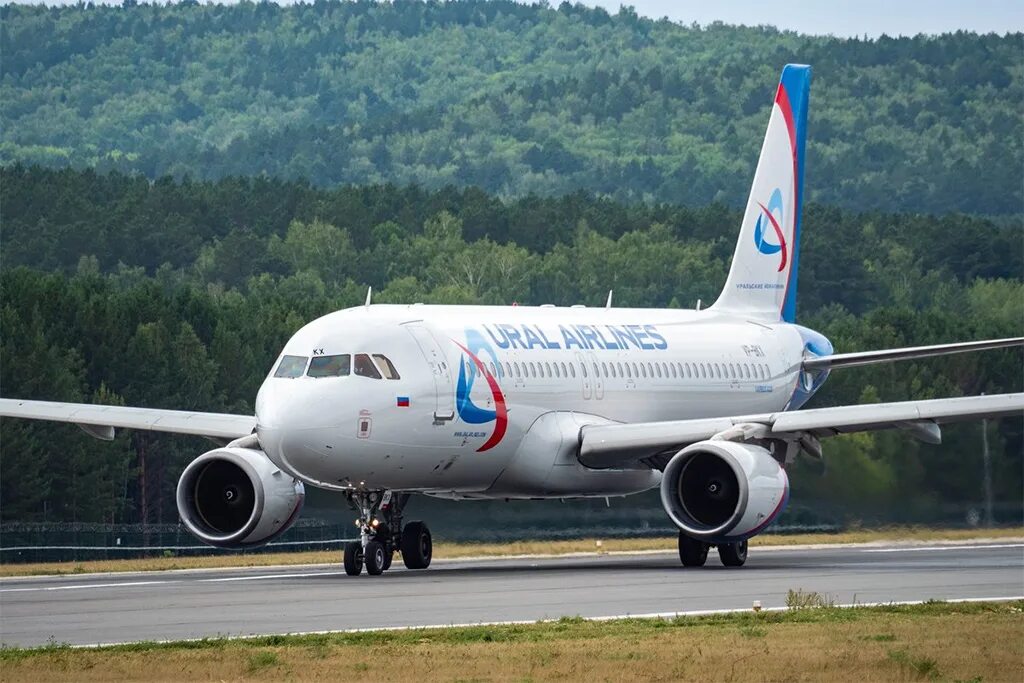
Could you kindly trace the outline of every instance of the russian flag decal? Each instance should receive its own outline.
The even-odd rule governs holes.
[[[408,396],[397,396],[396,401],[397,407],[410,407],[410,400]]]

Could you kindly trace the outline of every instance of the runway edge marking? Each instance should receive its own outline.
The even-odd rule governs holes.
[[[392,626],[366,628],[288,632],[239,635],[223,635],[201,638],[111,642],[91,644],[69,645],[70,649],[91,649],[141,643],[163,644],[200,642],[211,640],[250,640],[260,638],[291,636],[334,635],[381,632],[393,632],[423,630],[544,624],[558,622],[562,617],[528,620],[515,620],[422,625]],[[736,608],[600,616],[590,617],[574,617],[590,622],[602,622],[632,619],[669,619],[681,617],[696,617],[753,612],[752,607]],[[832,607],[841,609],[923,605],[932,601],[952,604],[986,602],[1008,602],[1024,600],[1024,595],[1010,596],[915,600],[855,603],[841,604]],[[763,607],[760,612],[784,612],[793,609],[785,606]]]

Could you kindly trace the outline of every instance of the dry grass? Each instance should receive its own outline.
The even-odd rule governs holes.
[[[143,644],[93,650],[53,647],[36,650],[0,650],[0,680],[23,681],[337,680],[342,679],[416,681],[648,680],[653,681],[708,680],[814,681],[821,680],[878,681],[952,680],[956,681],[1024,681],[1024,602],[1001,604],[930,604],[912,607],[818,609],[669,620],[633,620],[599,623],[570,619],[528,626],[486,627],[263,638],[245,641],[207,641],[163,645]]]
[[[0,564],[0,577],[105,572],[127,572],[209,568],[339,563],[341,550],[289,553],[272,553],[243,555],[225,554],[190,557],[163,557],[117,560],[103,560],[57,563]],[[895,527],[876,530],[857,530],[834,534],[769,534],[756,537],[750,542],[753,547],[812,544],[830,544],[893,541],[960,541],[981,538],[1024,538],[1024,527],[974,530],[968,529],[933,529],[917,527]],[[489,557],[524,555],[558,555],[598,552],[597,538],[560,541],[519,541],[497,544],[451,543],[435,543],[434,558]],[[676,549],[677,540],[672,538],[605,539],[601,541],[600,552],[622,552]]]

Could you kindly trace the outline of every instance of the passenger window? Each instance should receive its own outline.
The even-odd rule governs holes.
[[[509,362],[505,362],[505,365],[506,375],[510,377],[513,375],[511,366]]]
[[[546,362],[545,363],[545,368],[547,375],[549,378],[553,376],[552,368],[550,363]]]
[[[677,372],[677,368],[676,364],[670,364],[669,366],[671,370],[671,374],[673,379],[675,379],[678,377]]]
[[[568,365],[568,367],[570,374],[571,378],[575,378],[576,377],[575,368],[574,364],[570,362]]]
[[[561,362],[561,375],[564,377],[568,377],[568,375],[566,365],[564,362]]]
[[[588,377],[586,368],[584,363],[580,363],[581,370],[582,376],[584,378]]]
[[[516,379],[517,378],[521,377],[520,371],[520,367],[518,362],[517,362],[513,364]]]
[[[350,373],[350,354],[341,354],[343,355],[319,356],[313,357],[310,363],[307,371],[307,375],[314,378],[348,376]]]
[[[617,377],[615,363],[614,362],[610,363],[609,362],[610,373],[612,378],[616,378]]]
[[[308,357],[285,355],[281,360],[274,374],[275,378],[293,378],[300,377],[305,369]]]
[[[602,374],[603,375],[607,377],[609,375],[607,363],[606,362],[602,362],[601,364]]]
[[[353,375],[360,376],[376,379],[381,379],[381,375],[367,354],[356,354],[353,363]]]
[[[626,364],[625,362],[625,374],[627,378],[632,379],[632,375],[630,365],[628,361]]]
[[[642,363],[640,363],[640,370],[643,378],[647,378],[647,373],[645,365]]]
[[[393,364],[387,357],[381,354],[374,354],[373,356],[381,373],[385,379],[394,380],[400,379],[400,376]]]
[[[534,363],[535,362],[529,362],[528,366],[529,370],[529,376],[535,378],[537,377],[536,367]]]
[[[699,368],[700,366],[701,376],[703,378],[708,378],[708,369],[706,364],[702,363],[700,363]]]
[[[633,376],[636,378],[640,378],[641,374],[640,375],[640,370],[636,362],[632,363]]]

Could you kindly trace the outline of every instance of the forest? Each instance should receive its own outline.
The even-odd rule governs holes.
[[[802,35],[766,26],[686,25],[568,3],[456,0],[169,3],[125,1],[119,6],[0,5],[0,396],[249,413],[257,390],[287,338],[312,318],[362,302],[371,286],[377,303],[603,304],[610,289],[619,306],[692,307],[713,302],[724,281],[780,70],[788,61],[813,65],[797,321],[829,336],[837,352],[1024,335],[1024,33],[865,39]],[[200,439],[124,431],[111,444],[95,441],[73,426],[3,420],[0,442],[0,522],[176,523],[173,489],[183,465],[210,446]],[[934,511],[975,507],[982,501],[980,423],[946,428],[940,449],[898,433],[862,434],[828,441],[824,465],[801,460],[792,475],[796,500],[817,510],[839,510],[844,519],[934,519]],[[836,371],[810,406],[1019,391],[1024,383],[1020,352],[1002,351]],[[1020,519],[1024,488],[1024,420],[988,424],[1000,519]]]
[[[582,192],[560,197],[500,198],[472,188],[446,187],[438,190],[384,185],[321,189],[302,182],[253,178],[194,181],[14,165],[0,169],[3,245],[0,255],[0,371],[3,396],[243,413],[251,411],[256,391],[287,338],[305,322],[330,311],[361,303],[370,284],[379,303],[602,304],[610,288],[622,306],[687,306],[712,301],[723,284],[741,213],[720,203],[694,208],[666,204],[624,203]],[[797,320],[830,336],[838,352],[1021,335],[1024,293],[1021,219],[854,211],[811,203],[805,210]],[[112,444],[95,441],[72,426],[4,420],[0,452],[0,518],[4,521],[175,522],[173,490],[182,467],[210,445],[202,440],[123,431]],[[901,433],[862,434],[828,441],[825,467],[802,461],[792,475],[800,504],[839,507],[851,518],[889,510],[906,519],[943,506],[974,504],[982,499],[979,423],[945,428],[943,447],[924,446]],[[898,400],[1022,390],[1021,353],[1005,350],[834,372],[812,405]],[[1021,419],[990,424],[996,498],[1019,515],[1024,444]]]
[[[476,0],[314,1],[281,6],[270,2],[141,4],[127,0],[120,6],[8,4],[0,7],[0,164],[22,163],[199,180],[261,175],[331,188],[340,184],[414,184],[428,190],[474,186],[499,197],[566,196],[580,189],[625,202],[666,202],[696,207],[719,201],[736,207],[746,194],[779,72],[787,61],[814,66],[807,161],[817,180],[807,188],[810,200],[849,209],[1004,215],[1021,213],[1024,126],[1019,107],[1024,98],[1024,34],[952,34],[868,40],[800,35],[768,27],[688,26],[642,18],[627,6],[615,14],[579,5]]]

